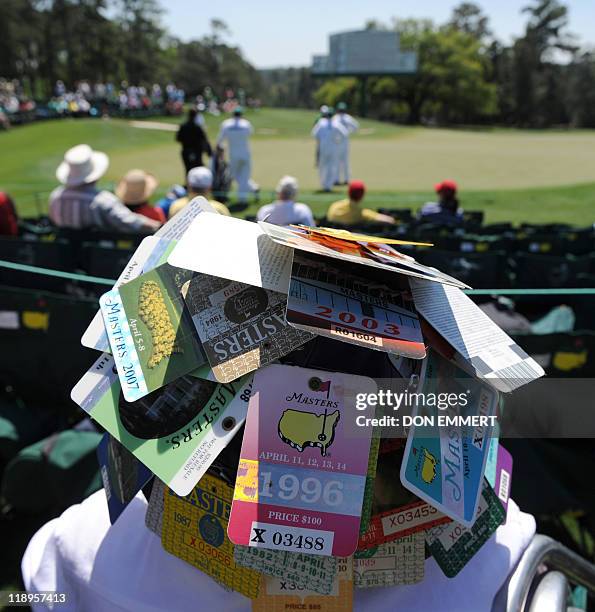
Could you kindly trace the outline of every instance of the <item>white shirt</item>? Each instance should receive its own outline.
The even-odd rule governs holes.
[[[314,226],[313,213],[308,205],[291,201],[281,201],[279,200],[263,206],[257,211],[257,221],[263,221],[265,220],[269,223],[282,226],[286,226],[292,224],[302,224],[308,226]]]
[[[355,132],[359,129],[359,123],[352,116],[347,113],[338,113],[332,117],[333,122],[342,126],[347,130],[348,134],[351,134]]]
[[[33,536],[24,555],[21,566],[25,588],[30,592],[51,591],[67,594],[67,604],[53,607],[59,612],[118,612],[124,610],[138,612],[215,610],[229,612],[251,612],[251,601],[240,594],[225,591],[208,576],[180,559],[165,552],[158,537],[145,526],[146,500],[139,492],[114,525],[110,526],[105,494],[101,489],[81,503],[70,507],[59,517],[46,524]],[[393,612],[397,610],[417,610],[425,612],[490,612],[495,595],[510,574],[535,533],[535,522],[532,516],[520,512],[514,501],[509,500],[507,520],[454,579],[446,578],[432,557],[426,561],[424,580],[418,584],[354,590],[354,612]],[[34,612],[48,609],[44,604],[32,604]]]
[[[335,123],[330,119],[326,118],[320,118],[317,122],[312,130],[311,134],[318,140],[321,154],[323,155],[331,152],[347,138],[348,138],[348,132],[342,125]]]
[[[225,120],[221,125],[217,141],[217,146],[226,140],[228,144],[230,158],[250,157],[249,138],[253,132],[252,124],[246,119],[239,117],[235,117]]]

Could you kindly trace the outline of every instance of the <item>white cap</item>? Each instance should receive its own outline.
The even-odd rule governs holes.
[[[210,169],[200,166],[191,169],[187,175],[187,187],[190,189],[206,190],[211,188],[213,180],[213,175]]]
[[[292,176],[286,175],[281,178],[278,183],[276,189],[277,193],[287,198],[292,198],[297,195],[298,187],[298,182],[296,178]]]
[[[325,114],[328,113],[329,109],[328,105],[325,104],[320,107],[320,112],[321,114]]]

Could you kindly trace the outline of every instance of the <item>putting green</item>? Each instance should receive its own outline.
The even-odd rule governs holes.
[[[583,224],[593,222],[590,183],[595,183],[595,131],[552,131],[482,130],[474,131],[403,127],[365,120],[351,144],[352,176],[365,180],[370,192],[369,205],[418,206],[431,196],[432,184],[444,178],[454,178],[461,185],[461,200],[466,208],[485,208],[491,221],[512,220],[568,221]],[[83,141],[110,154],[111,164],[105,180],[113,185],[127,170],[137,167],[153,173],[161,180],[160,193],[174,182],[183,182],[183,168],[171,124],[181,122],[179,118],[156,118],[151,128],[142,129],[124,120],[83,119],[41,122],[1,133],[0,187],[14,195],[21,213],[27,215],[46,209],[48,192],[56,185],[54,173],[65,149]],[[315,144],[309,133],[315,119],[315,113],[301,110],[263,109],[248,115],[256,131],[252,142],[254,179],[260,184],[263,194],[270,192],[283,174],[293,174],[299,178],[302,199],[313,204],[315,209],[325,208],[329,200],[312,193],[319,188],[314,159]],[[215,140],[221,118],[208,117],[207,127],[210,139]],[[562,210],[556,203],[565,199],[569,200]],[[523,201],[531,202],[530,206],[523,206]]]

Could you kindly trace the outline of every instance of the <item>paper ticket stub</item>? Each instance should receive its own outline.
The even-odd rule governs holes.
[[[333,589],[338,569],[338,558],[330,556],[310,555],[277,550],[273,550],[236,545],[234,552],[234,558],[237,564],[252,569],[268,576],[272,576],[292,583],[300,587],[326,595],[330,594]]]
[[[487,457],[484,475],[490,485],[493,489],[495,486],[497,471],[497,465],[499,444],[499,440],[496,435],[492,435],[488,449]]]
[[[259,595],[252,603],[252,612],[285,612],[291,610],[305,610],[323,612],[350,612],[353,608],[353,569],[352,558],[337,558],[337,572],[331,592],[326,596],[307,589],[285,579],[268,576],[263,576]]]
[[[202,212],[216,213],[213,208],[204,197],[196,197],[181,212],[161,227],[154,236],[149,236],[143,240],[118,278],[114,286],[116,288],[166,261],[177,241],[183,234],[192,221]],[[107,337],[101,312],[97,312],[81,339],[82,345],[102,352],[110,352],[110,345]]]
[[[322,227],[311,227],[291,224],[289,227],[305,233],[306,236],[311,235],[318,235],[325,236],[345,241],[356,242],[362,242],[376,244],[386,244],[416,246],[433,246],[433,244],[408,241],[401,240],[355,233],[348,230],[342,229]]]
[[[157,248],[161,248],[167,245],[168,241],[160,239],[154,236],[149,236],[143,240],[121,273],[113,287],[116,288],[137,277],[141,274],[151,253]],[[98,311],[81,338],[81,343],[83,346],[97,350],[101,352],[110,352],[110,346],[108,338],[106,334],[103,318],[100,311]]]
[[[513,460],[512,456],[503,446],[499,445],[497,451],[497,457],[495,469],[493,475],[486,472],[486,479],[493,489],[506,511],[508,508],[508,504],[511,488],[511,480],[513,468]]]
[[[162,481],[155,477],[153,483],[151,493],[147,507],[145,519],[145,526],[161,538],[164,506],[164,497],[166,486]]]
[[[191,224],[200,214],[205,212],[217,214],[216,210],[209,203],[203,196],[196,196],[177,214],[160,227],[154,235],[160,239],[173,240],[177,241],[181,239]]]
[[[358,550],[366,550],[373,547],[392,542],[408,535],[418,533],[440,524],[451,522],[451,519],[426,502],[417,500],[382,513],[373,515],[368,529],[360,538],[358,545]]]
[[[100,299],[100,305],[108,337],[120,379],[125,400],[132,402],[192,371],[208,363],[190,316],[184,305],[180,289],[190,278],[191,272],[164,264],[103,295]]]
[[[368,378],[281,365],[270,365],[254,373],[253,397],[250,402],[237,477],[229,529],[230,539],[236,544],[317,555],[348,556],[356,550],[370,448],[371,428],[358,429],[353,416],[354,407],[349,400],[357,392],[373,392],[376,388],[374,381]]]
[[[102,438],[97,448],[97,453],[103,485],[107,500],[110,522],[113,524],[136,495],[153,476],[152,472],[121,444],[107,432]]]
[[[183,287],[183,295],[197,332],[216,379],[220,382],[228,382],[265,365],[289,353],[311,339],[312,335],[287,325],[285,318],[288,297],[284,294],[241,283],[199,273]]]
[[[113,357],[104,353],[72,390],[71,398],[95,420],[128,449],[158,477],[180,495],[188,494],[240,428],[245,420],[251,389],[251,380],[249,376],[224,385],[190,375],[182,376],[166,386],[135,402],[128,402],[123,397]]]
[[[426,535],[426,541],[433,556],[445,575],[452,578],[456,576],[492,535],[504,520],[506,512],[502,504],[488,483],[484,481],[481,498],[477,510],[477,518],[470,529],[459,523],[454,522],[436,527],[428,531]]]
[[[371,588],[404,584],[413,584],[422,581],[424,577],[425,557],[425,532],[419,532],[404,537],[389,543],[355,553],[353,564],[354,572],[354,587],[359,588]]]
[[[171,265],[193,271],[287,294],[291,265],[292,251],[271,241],[258,224],[238,218],[219,215],[200,215],[188,228],[167,260]]]
[[[188,496],[179,497],[170,489],[166,490],[164,509],[162,535],[162,545],[166,551],[182,559],[210,576],[220,583],[250,598],[256,598],[259,592],[260,576],[257,572],[237,565],[234,560],[233,547],[226,534],[233,488],[222,480],[206,473]]]
[[[380,438],[374,434],[371,441],[369,461],[363,500],[360,527],[360,535],[364,533],[368,529],[370,521],[374,499],[374,488],[380,444]]]
[[[347,268],[339,262],[335,264],[324,257],[296,252],[294,256],[287,305],[287,322],[295,327],[376,350],[401,354],[411,358],[422,359],[426,353],[419,320],[405,278],[402,289],[389,289],[386,285],[368,280],[363,276],[354,274],[351,265]]]
[[[432,327],[456,352],[453,356],[462,368],[468,369],[473,375],[483,380],[499,391],[510,392],[544,375],[544,370],[499,327],[467,296],[458,288],[417,279],[411,279],[411,287],[417,310]]]
[[[404,486],[454,520],[470,527],[475,518],[482,487],[490,440],[499,398],[496,390],[471,376],[435,352],[430,350],[425,366],[423,377],[424,398],[432,397],[443,398],[443,409],[436,403],[418,403],[415,412],[415,418],[427,419],[422,424],[412,426],[408,435],[400,476]]]
[[[398,476],[404,452],[404,441],[396,438],[390,446],[384,445],[385,452],[379,453],[374,488],[374,501],[372,509],[372,516],[367,531],[361,535],[358,544],[358,551],[365,550],[395,541],[406,536],[423,531],[433,526],[452,521],[448,517],[426,502],[421,500],[413,493],[404,487],[400,481]]]
[[[446,283],[465,288],[465,284],[435,269],[416,262],[412,257],[401,254],[389,246],[362,242],[355,242],[334,237],[310,234],[306,231],[294,230],[264,222],[258,222],[259,226],[276,245],[281,245],[339,260],[362,266],[361,273],[365,275],[368,268],[373,268],[385,271],[433,281],[440,283]]]

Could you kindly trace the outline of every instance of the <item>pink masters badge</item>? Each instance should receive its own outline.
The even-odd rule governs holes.
[[[250,400],[228,531],[229,539],[236,544],[321,555],[348,556],[356,551],[370,447],[372,428],[357,427],[354,400],[357,393],[376,393],[376,383],[369,378],[282,365],[271,365],[256,372],[254,379],[253,394]]]

